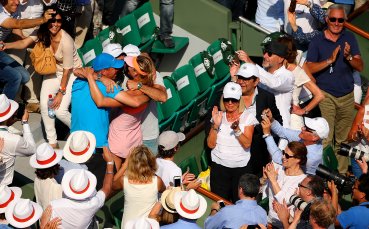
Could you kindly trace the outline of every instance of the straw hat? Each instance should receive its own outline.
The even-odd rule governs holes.
[[[5,216],[8,222],[13,226],[17,228],[25,228],[30,226],[36,222],[41,216],[43,212],[42,207],[38,204],[29,200],[30,199],[19,199],[10,203],[5,212]]]
[[[22,193],[22,190],[18,187],[9,187],[5,185],[0,185],[0,213],[4,213],[7,207],[11,202],[20,198]]]
[[[140,218],[128,221],[127,222],[124,228],[129,229],[160,229],[159,224],[156,220],[144,217],[140,217]]]
[[[38,169],[42,169],[49,168],[60,162],[60,159],[61,161],[63,155],[63,151],[61,150],[56,150],[51,146],[47,143],[43,143],[37,147],[37,149],[36,153],[31,156],[30,159],[30,163],[31,167]]]
[[[8,99],[6,95],[5,94],[1,94],[0,97],[0,122],[2,122],[8,120],[15,112],[18,108],[19,107],[18,103],[13,100]]]
[[[62,180],[62,189],[65,195],[70,198],[76,200],[82,200],[87,198],[93,195],[96,191],[96,185],[97,181],[95,175],[90,172],[90,171],[83,169],[72,169],[65,173]]]
[[[173,187],[175,188],[165,190],[162,194],[161,199],[161,203],[164,209],[171,213],[177,213],[176,209],[175,208],[174,201],[174,197],[176,193],[181,191],[181,188],[179,187]]]
[[[91,133],[86,131],[74,131],[76,132],[72,132],[68,138],[63,150],[64,152],[64,158],[74,163],[84,163],[90,158],[94,151],[96,146],[96,140],[95,136]]]
[[[175,208],[180,216],[181,216],[188,219],[197,219],[201,217],[205,212],[207,207],[207,203],[205,199],[205,198],[198,194],[192,189],[188,191],[182,191],[175,194],[174,198],[174,202]]]

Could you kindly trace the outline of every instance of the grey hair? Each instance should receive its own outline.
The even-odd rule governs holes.
[[[344,14],[344,18],[346,21],[347,17],[347,14],[345,9],[344,6],[343,6],[340,4],[331,4],[333,5],[329,6],[326,12],[326,16],[327,18],[330,13],[330,11],[335,9],[339,10],[343,10]]]

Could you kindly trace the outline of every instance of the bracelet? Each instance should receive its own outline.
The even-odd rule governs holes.
[[[218,210],[216,209],[211,209],[211,211],[215,211],[218,212]]]
[[[22,125],[27,124],[28,124],[28,121],[26,120],[22,120],[21,123]]]
[[[114,174],[114,172],[106,172],[106,174]]]
[[[114,161],[110,161],[106,163],[108,164],[106,165],[114,165]]]
[[[67,94],[66,93],[66,91],[61,89],[59,89],[58,92],[59,92],[63,95]]]
[[[328,65],[330,65],[334,62],[328,58],[326,61]]]
[[[271,134],[265,134],[261,137],[265,139],[266,138],[269,136],[271,136]]]
[[[234,131],[234,135],[237,137],[238,137],[243,133],[241,132],[243,131],[239,130],[235,132]]]
[[[141,82],[138,82],[137,86],[137,90],[140,90],[142,87],[143,86]]]

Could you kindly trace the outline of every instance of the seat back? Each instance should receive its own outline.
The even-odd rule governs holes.
[[[136,19],[139,31],[141,38],[141,44],[144,44],[149,41],[155,36],[155,32],[157,27],[154,18],[152,7],[150,2],[147,2],[133,12],[134,15]]]
[[[180,163],[179,166],[181,169],[183,174],[184,173],[189,169],[189,172],[193,174],[197,177],[199,175],[199,171],[195,156],[193,155],[191,155]]]
[[[209,52],[213,57],[215,68],[218,80],[220,80],[227,76],[229,73],[230,68],[229,68],[228,64],[224,61],[223,56],[222,50],[222,46],[224,46],[221,40],[217,40],[211,44],[207,49]]]
[[[103,49],[100,40],[97,38],[93,38],[95,39],[88,40],[79,50],[80,56],[82,56],[81,60],[82,59],[84,66],[91,66],[93,61],[97,55],[101,54]]]
[[[214,74],[209,74],[204,64],[204,57],[203,59],[202,53],[198,53],[190,59],[189,63],[193,66],[197,82],[199,87],[200,93],[201,93],[209,89],[209,88],[216,80],[215,72],[213,70]],[[211,59],[211,60],[207,58],[205,62],[209,65],[211,65],[211,62],[214,64],[213,59]],[[206,52],[208,51],[203,51]]]
[[[327,166],[329,168],[334,171],[337,171],[338,167],[338,162],[333,149],[331,145],[328,145],[324,148],[323,153],[323,165]]]
[[[119,19],[115,24],[117,28],[117,32],[122,34],[123,38],[123,40],[121,44],[123,48],[126,44],[132,44],[138,46],[140,45],[141,41],[140,33],[137,24],[136,19],[133,13],[131,13]]]
[[[159,121],[159,122],[168,118],[172,116],[181,106],[182,105],[180,99],[173,81],[168,77],[164,77],[163,80],[167,93],[167,101],[164,103],[159,102],[157,107],[160,120]]]

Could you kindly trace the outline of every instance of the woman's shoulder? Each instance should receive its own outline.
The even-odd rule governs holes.
[[[245,109],[240,116],[240,122],[243,123],[247,125],[254,125],[258,123],[257,119],[256,118],[253,113],[252,113],[246,109]]]
[[[74,43],[74,39],[67,33],[69,32],[64,31],[66,30],[61,29],[62,35],[62,39],[63,41],[67,41],[70,42],[70,40],[73,44]]]

